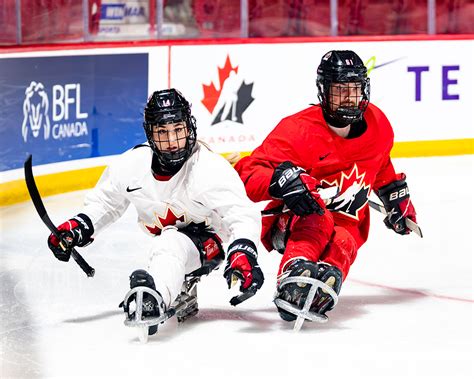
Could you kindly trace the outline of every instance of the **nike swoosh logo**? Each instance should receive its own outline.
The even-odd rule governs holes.
[[[321,161],[325,159],[325,158],[331,154],[331,152],[328,153],[319,157],[320,162]]]
[[[128,192],[132,192],[140,189],[143,187],[131,188],[128,186],[126,190]]]

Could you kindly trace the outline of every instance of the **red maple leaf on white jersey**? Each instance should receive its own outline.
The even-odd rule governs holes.
[[[171,208],[167,206],[163,216],[161,216],[155,213],[155,220],[153,225],[144,224],[147,229],[151,234],[160,235],[162,230],[167,226],[174,225],[179,221],[181,222],[185,222],[185,214],[184,212],[180,214],[177,212],[175,213]]]
[[[359,220],[359,212],[367,204],[371,186],[364,182],[366,172],[359,173],[358,165],[354,162],[354,166],[348,175],[344,172],[342,172],[340,178],[333,181],[321,180],[321,183],[331,186],[337,186],[339,190],[339,194],[328,207],[329,210],[341,213],[353,219]]]

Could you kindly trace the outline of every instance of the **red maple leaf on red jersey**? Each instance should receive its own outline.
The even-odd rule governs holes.
[[[365,183],[365,172],[360,173],[357,164],[355,164],[349,173],[341,172],[335,180],[327,179],[320,180],[321,182],[330,187],[337,186],[339,190],[339,194],[338,195],[327,208],[333,211],[342,213],[354,219],[359,220],[359,212],[367,204],[371,186]]]

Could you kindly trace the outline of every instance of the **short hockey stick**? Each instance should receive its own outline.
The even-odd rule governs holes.
[[[407,228],[409,229],[418,235],[422,238],[423,238],[423,234],[420,227],[413,221],[411,219],[407,218],[405,220]],[[369,206],[372,208],[385,215],[387,215],[387,213],[383,205],[380,204],[376,202],[369,200]]]
[[[47,213],[36,185],[32,169],[32,155],[29,155],[24,164],[25,181],[31,198],[37,212],[45,225],[46,225],[53,235],[61,241],[59,232],[55,225],[52,222]],[[71,254],[73,258],[81,268],[87,275],[89,277],[94,277],[95,271],[73,247],[71,250]],[[60,241],[60,246],[65,250],[67,249]]]

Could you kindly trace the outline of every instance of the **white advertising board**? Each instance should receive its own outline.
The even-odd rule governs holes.
[[[170,86],[180,89],[193,103],[193,111],[198,121],[198,136],[220,152],[249,151],[256,147],[282,118],[305,108],[309,104],[318,102],[315,81],[317,67],[323,54],[330,50],[350,49],[356,51],[369,66],[372,90],[371,101],[385,112],[394,128],[397,141],[438,140],[472,138],[474,124],[471,110],[473,103],[473,40],[452,40],[448,41],[408,41],[313,43],[199,45],[171,46]]]
[[[148,79],[148,95],[151,95],[154,91],[166,88],[168,88],[169,84],[169,48],[166,46],[162,46],[158,47],[148,48],[149,56]],[[145,98],[144,102],[145,104],[146,100]]]

